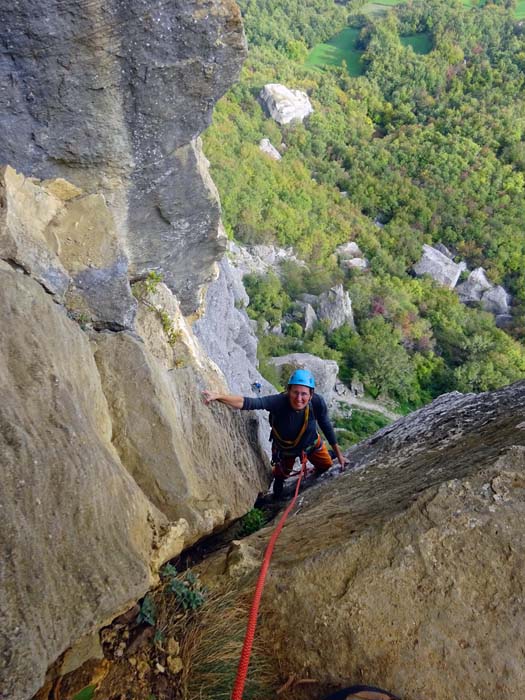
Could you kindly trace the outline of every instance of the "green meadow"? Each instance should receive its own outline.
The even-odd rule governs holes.
[[[306,60],[306,65],[320,69],[327,65],[341,66],[345,61],[349,75],[356,77],[363,73],[361,58],[363,52],[357,48],[359,29],[352,27],[347,27],[325,43],[317,44],[310,52]],[[428,32],[401,37],[401,43],[405,46],[411,46],[415,53],[426,54],[432,50],[432,41]],[[361,13],[378,16],[387,12],[389,8],[406,2],[406,0],[379,0],[361,7]],[[525,0],[518,0],[515,12],[516,19],[525,19]],[[479,0],[461,0],[466,7],[474,7],[478,5]]]
[[[309,54],[306,61],[306,65],[318,68],[328,65],[340,66],[346,60],[347,70],[350,75],[354,77],[363,74],[363,68],[361,62],[361,56],[363,52],[357,49],[356,46],[360,30],[358,28],[348,27],[343,30],[327,42],[316,45]]]
[[[407,1],[408,0],[375,0],[375,2],[368,3],[361,8],[361,12],[365,14],[376,15],[384,14],[388,9],[390,7],[396,6]],[[514,15],[517,19],[521,19],[525,18],[525,0],[518,0]],[[462,0],[463,5],[471,8],[479,5],[479,0]]]
[[[349,75],[355,77],[363,74],[363,67],[361,61],[362,51],[356,48],[360,29],[349,27],[343,30],[327,42],[316,45],[309,54],[306,61],[306,65],[317,68],[321,68],[327,65],[341,66],[345,61]],[[405,46],[412,46],[415,53],[424,54],[431,52],[432,44],[430,35],[426,33],[420,33],[406,36],[401,38],[401,43]]]

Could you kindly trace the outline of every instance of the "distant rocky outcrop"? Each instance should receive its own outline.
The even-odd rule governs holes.
[[[260,93],[260,99],[271,117],[281,125],[287,124],[294,121],[302,121],[314,111],[307,94],[303,91],[291,89],[281,84],[267,84],[262,89]]]
[[[460,300],[467,305],[479,305],[485,310],[495,315],[496,325],[504,327],[511,323],[510,304],[511,298],[508,292],[500,285],[495,286],[489,281],[483,268],[479,267],[472,271],[464,282],[457,284],[461,273],[467,269],[466,262],[454,263],[451,254],[445,246],[438,244],[434,247],[424,245],[422,258],[414,267],[414,272],[419,276],[427,274],[441,284],[455,289]]]
[[[313,373],[316,385],[316,392],[323,395],[329,406],[334,398],[334,392],[339,368],[336,362],[332,360],[325,360],[313,355],[306,353],[292,353],[287,355],[271,358],[270,362],[280,373],[282,382],[285,386],[291,373],[296,369],[308,369]]]
[[[289,691],[289,698],[322,698],[328,689],[362,681],[388,688],[406,700],[495,697],[512,700],[525,691],[525,672],[521,661],[525,635],[521,619],[525,568],[525,381],[488,394],[449,394],[380,431],[348,452],[353,469],[324,483],[323,487],[303,492],[300,507],[286,523],[275,548],[263,598],[258,628],[283,682],[300,669],[300,677],[315,679],[315,690]],[[246,556],[236,556],[235,566],[245,574],[241,586],[251,587],[250,569],[254,577],[272,528],[267,528],[243,542]],[[206,574],[214,586],[231,586],[227,555],[206,563]]]
[[[259,142],[259,147],[261,151],[269,156],[273,159],[279,161],[282,157],[280,153],[272,144],[268,138],[264,138]]]
[[[466,263],[462,262],[456,263],[447,255],[436,248],[426,244],[423,244],[423,254],[419,262],[414,265],[414,271],[417,276],[428,275],[442,285],[451,288],[455,287],[462,271],[466,269]]]
[[[241,246],[229,240],[227,248],[227,254],[232,266],[240,271],[242,275],[249,274],[262,274],[271,271],[278,275],[280,274],[280,267],[283,262],[292,262],[306,268],[306,264],[296,256],[292,248],[282,248],[271,245],[263,245]]]
[[[368,260],[363,255],[358,245],[353,240],[337,247],[335,251],[336,255],[337,255],[340,267],[345,270],[358,269],[366,269],[369,265]]]
[[[15,5],[0,7],[0,24],[10,29],[2,46],[0,66],[0,163],[9,163],[19,172],[44,179],[64,177],[88,194],[103,194],[114,217],[117,232],[124,242],[131,275],[137,277],[152,269],[161,270],[168,285],[177,292],[185,314],[197,309],[200,288],[211,276],[213,266],[226,244],[218,235],[219,202],[197,137],[210,122],[213,105],[237,77],[246,49],[239,9],[231,0],[182,1],[147,6],[140,0],[83,3],[79,0],[56,4],[22,0]]]
[[[480,267],[472,271],[466,281],[456,287],[456,291],[461,301],[466,304],[480,304],[483,309],[495,314],[497,323],[499,317],[510,317],[510,308],[509,304],[510,296],[502,286],[495,286],[488,280],[484,269]]]
[[[316,312],[319,320],[326,322],[330,332],[344,325],[348,325],[353,328],[355,327],[351,300],[348,292],[344,290],[343,285],[337,285],[319,296],[316,308]]]

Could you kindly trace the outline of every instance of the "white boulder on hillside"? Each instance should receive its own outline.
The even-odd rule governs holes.
[[[337,247],[335,251],[341,268],[346,270],[353,269],[366,269],[369,263],[363,255],[357,243],[353,241],[350,241]]]
[[[314,111],[306,92],[290,89],[283,85],[279,84],[266,84],[260,92],[260,98],[272,118],[280,124],[287,124],[295,120],[302,121]]]
[[[427,274],[439,283],[452,289],[455,287],[462,271],[466,269],[466,262],[456,263],[446,255],[430,245],[423,244],[423,254],[419,262],[415,264],[413,268],[416,275],[420,276]]]
[[[264,153],[273,159],[279,161],[282,157],[278,150],[275,148],[268,138],[262,138],[259,144],[259,149]]]
[[[502,286],[495,286],[489,281],[483,268],[479,267],[472,271],[466,281],[455,288],[460,301],[468,305],[480,303],[483,309],[492,313],[496,316],[496,320],[509,316],[509,306],[510,296]]]
[[[351,300],[348,292],[344,290],[343,285],[337,285],[319,296],[316,310],[319,320],[328,322],[328,329],[332,331],[346,324],[353,328],[355,327]]]

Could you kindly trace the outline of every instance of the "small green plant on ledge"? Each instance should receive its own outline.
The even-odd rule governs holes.
[[[188,570],[184,575],[179,574],[176,568],[170,564],[166,564],[161,571],[161,576],[167,583],[167,590],[175,595],[178,603],[182,606],[184,610],[197,610],[204,602],[206,594],[206,589],[201,586],[197,576]]]
[[[242,518],[241,523],[242,524],[241,535],[246,536],[255,532],[262,528],[266,523],[267,519],[265,513],[261,509],[253,508]]]
[[[173,347],[181,336],[180,332],[175,329],[173,322],[168,312],[159,305],[152,304],[147,298],[157,292],[158,285],[164,280],[162,274],[154,270],[150,270],[145,279],[133,285],[133,294],[137,300],[157,315],[160,321],[169,345]]]

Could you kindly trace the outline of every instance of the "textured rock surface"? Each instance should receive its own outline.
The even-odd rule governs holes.
[[[242,283],[242,273],[231,265],[226,256],[219,265],[219,278],[209,286],[205,297],[203,314],[193,325],[193,330],[201,345],[207,354],[220,368],[226,379],[229,393],[252,396],[253,392],[252,385],[257,382],[261,384],[261,394],[275,393],[275,388],[258,372],[257,341],[251,322],[244,309],[249,300]],[[266,414],[257,410],[253,414],[258,426],[259,441],[269,454],[268,437],[270,430]]]
[[[242,275],[251,273],[262,274],[271,270],[279,275],[280,271],[280,267],[283,262],[292,262],[298,265],[305,267],[305,263],[295,256],[292,248],[281,248],[269,245],[240,246],[232,242],[228,242],[228,253],[231,264],[242,273]]]
[[[309,370],[313,373],[316,384],[316,392],[322,394],[328,405],[332,402],[339,368],[336,362],[332,360],[325,360],[313,355],[306,353],[292,353],[287,355],[271,358],[271,363],[280,371],[283,384],[286,384],[290,374],[295,368],[304,368]]]
[[[366,269],[369,265],[368,261],[364,258],[359,246],[353,240],[337,247],[335,251],[338,258],[339,264],[342,269]]]
[[[187,310],[195,307],[199,285],[210,276],[210,258],[217,259],[223,247],[216,239],[219,208],[207,176],[196,138],[209,123],[213,104],[235,80],[246,51],[239,10],[233,0],[202,0],[147,4],[140,0],[78,1],[51,5],[30,0],[22,0],[14,6],[0,6],[0,23],[8,29],[0,56],[0,162],[9,163],[22,172],[40,177],[65,177],[89,193],[102,191],[116,217],[119,232],[126,241],[133,275],[152,268],[162,269],[172,288],[177,289]],[[170,257],[174,240],[184,235],[192,252],[203,246],[203,259],[192,268],[188,254],[182,267],[179,252]]]
[[[9,167],[4,167],[0,172],[0,258],[20,266],[37,280],[51,293],[62,298],[70,282],[69,276],[57,256],[58,245],[48,233],[48,225],[61,207],[61,201]]]
[[[1,548],[0,586],[3,600],[0,616],[0,697],[15,700],[31,697],[41,685],[48,665],[73,642],[141,596],[152,582],[152,559],[162,548],[165,559],[181,550],[183,537],[175,538],[165,547],[171,535],[167,520],[147,499],[123,467],[111,442],[112,430],[110,417],[87,337],[37,282],[0,262],[0,383],[3,389],[0,410],[0,452],[2,467],[2,485],[0,494]]]
[[[423,246],[423,254],[419,262],[414,265],[414,272],[419,276],[426,274],[444,286],[454,288],[462,271],[466,269],[466,264],[463,262],[457,264],[446,255],[425,243]]]
[[[506,315],[509,311],[509,296],[503,287],[498,285],[484,292],[481,301],[482,308],[496,315]]]
[[[525,381],[502,390],[482,395],[451,394],[384,429],[348,453],[357,469],[305,493],[299,511],[287,523],[276,546],[264,595],[258,630],[267,640],[269,651],[285,679],[292,673],[318,680],[313,689],[286,693],[291,700],[321,697],[321,689],[363,681],[389,688],[405,700],[495,697],[512,700],[525,692],[525,673],[522,662],[525,645],[522,611],[525,588]],[[246,544],[250,551],[245,570],[262,555],[270,530],[255,534]],[[212,562],[209,571],[220,571],[222,566]]]
[[[222,375],[199,349],[186,325],[176,302],[167,287],[161,285],[150,302],[160,306],[172,320],[177,339],[169,343],[156,312],[140,303],[136,327],[145,342],[140,342],[130,334],[99,334],[95,341],[97,346],[95,357],[109,405],[113,428],[113,443],[124,465],[147,496],[171,521],[183,518],[188,522],[189,530],[185,540],[185,547],[224,523],[247,512],[252,505],[256,494],[267,487],[269,479],[262,465],[261,455],[256,449],[245,446],[256,442],[254,422],[246,415],[220,407],[212,412],[202,401],[201,390],[208,386],[217,386],[223,383]]]
[[[316,309],[319,320],[328,322],[328,329],[332,331],[344,325],[348,325],[353,328],[355,327],[353,316],[351,300],[348,292],[344,290],[342,284],[335,287],[320,295],[318,301]]]
[[[295,120],[302,121],[313,112],[313,108],[306,93],[299,90],[290,89],[283,85],[279,84],[268,84],[263,87],[260,94],[260,98],[272,118],[280,124],[287,124]]]
[[[40,181],[34,178],[28,179],[5,166],[0,184],[0,196],[4,202],[3,219],[0,223],[0,257],[21,267],[65,304],[76,317],[92,323],[97,327],[121,328],[132,327],[136,304],[132,295],[127,274],[127,260],[118,238],[113,217],[101,195],[83,195],[81,191],[63,180]]]
[[[487,278],[484,268],[479,267],[472,271],[465,282],[456,286],[455,290],[462,302],[466,304],[479,302],[484,292],[490,289],[492,285]]]

